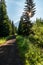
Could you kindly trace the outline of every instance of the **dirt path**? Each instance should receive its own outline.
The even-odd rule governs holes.
[[[13,40],[9,40],[5,42],[3,43],[5,44],[1,44],[0,47],[3,46],[7,45],[11,45],[16,42],[16,39],[11,39]]]
[[[8,40],[5,44],[0,46],[0,65],[21,65],[20,62],[20,60],[18,48],[16,43],[16,39],[10,39],[12,40]]]

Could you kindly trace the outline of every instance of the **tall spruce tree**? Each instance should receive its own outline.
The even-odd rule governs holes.
[[[26,1],[25,5],[26,3],[24,10],[22,17],[23,21],[22,25],[20,26],[19,27],[18,31],[22,30],[21,31],[22,35],[28,35],[32,33],[31,26],[32,28],[32,22],[31,24],[30,18],[34,16],[35,12],[35,3],[33,3],[33,0],[26,0]],[[21,24],[20,22],[19,26]],[[21,19],[20,18],[20,20],[21,20]],[[20,35],[20,32],[19,33]]]
[[[5,0],[0,0],[0,37],[6,36],[9,35],[10,31],[9,27],[10,29],[10,22],[9,18],[7,14],[6,7]]]
[[[23,24],[22,26],[23,22],[23,16],[21,16],[18,29],[18,34],[21,35],[23,34],[23,26],[22,28]]]
[[[12,22],[12,35],[14,35],[15,31],[15,27],[13,21]]]
[[[35,0],[26,0],[26,3],[24,4],[26,4],[24,9],[26,13],[27,13],[29,17],[33,17],[35,13],[35,3],[33,1]]]

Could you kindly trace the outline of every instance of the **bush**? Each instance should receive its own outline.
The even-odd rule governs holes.
[[[18,36],[16,37],[18,46],[20,59],[21,59],[22,63],[25,63],[22,65],[39,65],[37,64],[43,65],[42,60],[43,62],[43,53],[42,53],[40,48],[38,48],[38,46],[33,44],[33,42],[29,40],[29,37],[26,37]],[[32,34],[30,38],[33,38],[31,40],[34,38]],[[37,38],[37,37],[36,36],[36,38]],[[35,40],[34,41],[35,43]]]
[[[32,42],[36,44],[39,44],[37,45],[43,48],[43,25],[40,19],[35,21],[37,22],[34,24],[33,25],[32,30],[34,34],[35,35],[31,34],[30,34],[29,38],[31,41]]]

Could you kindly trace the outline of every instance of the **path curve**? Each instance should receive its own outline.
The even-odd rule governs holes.
[[[19,51],[17,46],[16,39],[13,39],[6,41],[6,43],[0,46],[0,65],[21,65],[19,54]]]

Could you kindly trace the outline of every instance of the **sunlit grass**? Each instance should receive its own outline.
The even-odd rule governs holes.
[[[6,38],[0,38],[0,45],[5,43],[6,42]]]
[[[6,42],[7,38],[11,36],[12,35],[5,37],[0,37],[0,45],[4,44]]]

